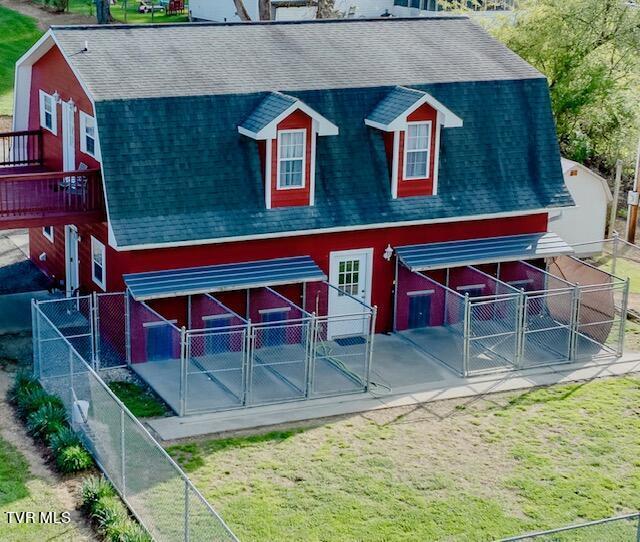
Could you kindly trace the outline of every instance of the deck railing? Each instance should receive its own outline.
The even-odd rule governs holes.
[[[0,166],[12,166],[41,165],[43,156],[42,134],[42,130],[25,130],[27,131],[5,132],[0,132]]]
[[[9,175],[0,175],[0,223],[43,218],[48,218],[58,215],[93,213],[98,213],[104,210],[104,200],[100,172],[99,168],[79,171],[32,173]]]

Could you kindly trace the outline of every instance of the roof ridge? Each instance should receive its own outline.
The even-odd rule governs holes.
[[[445,16],[403,17],[380,17],[358,18],[326,19],[293,20],[289,21],[249,21],[203,22],[161,23],[145,24],[141,23],[133,24],[114,24],[102,25],[98,24],[82,25],[51,25],[51,30],[104,30],[150,28],[207,27],[248,26],[277,26],[319,24],[343,24],[369,22],[381,22],[379,23],[410,21],[415,22],[429,22],[445,20],[472,20],[466,15],[447,15]]]

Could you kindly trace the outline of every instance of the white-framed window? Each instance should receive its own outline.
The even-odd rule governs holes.
[[[105,245],[93,237],[91,237],[91,256],[92,278],[93,281],[104,290],[106,290],[106,252]]]
[[[424,179],[429,177],[430,148],[431,142],[431,121],[425,122],[416,122],[408,123],[406,133],[404,149],[404,179]]]
[[[57,135],[57,105],[53,96],[48,94],[41,90],[39,90],[39,97],[40,126],[55,135]]]
[[[278,160],[277,185],[278,189],[298,189],[305,187],[305,174],[306,162],[305,158],[306,150],[306,129],[298,129],[296,130],[283,130],[278,132]]]
[[[44,226],[42,229],[43,236],[51,242],[53,243],[54,241],[54,227],[52,226]]]
[[[99,159],[99,153],[97,135],[94,117],[80,111],[80,151],[97,159]]]

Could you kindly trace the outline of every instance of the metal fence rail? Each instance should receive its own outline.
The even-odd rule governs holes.
[[[90,361],[83,358],[45,312],[51,312],[50,307],[34,301],[32,306],[34,351],[36,355],[36,374],[45,390],[61,397],[73,427],[93,455],[97,463],[143,526],[156,541],[233,541],[237,540],[225,523],[190,481],[186,475],[142,425],[112,392],[92,367]]]
[[[640,542],[640,513],[623,515],[550,530],[535,532],[502,539],[497,542],[519,542],[523,541],[542,542]]]

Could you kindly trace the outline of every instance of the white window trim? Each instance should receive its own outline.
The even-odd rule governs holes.
[[[279,130],[277,137],[277,179],[276,186],[278,190],[300,190],[305,188],[307,183],[306,166],[306,150],[307,142],[306,129],[291,129],[289,130]],[[302,186],[281,186],[280,182],[281,162],[284,161],[292,161],[289,159],[282,159],[280,150],[281,146],[281,135],[288,133],[303,133],[302,168]]]
[[[56,101],[53,96],[47,93],[40,89],[39,94],[39,105],[40,123],[40,127],[48,131],[54,135],[57,135],[57,105]],[[51,113],[52,119],[52,127],[50,128],[46,126],[45,117],[45,112],[44,105],[45,97],[50,98],[52,103],[52,109]]]
[[[97,133],[97,125],[94,117],[91,116],[80,110],[79,118],[80,116],[80,151],[96,159],[96,160],[100,160],[100,155],[98,138]],[[91,119],[93,121],[94,131],[93,139],[95,152],[93,153],[89,152],[86,146],[86,129],[87,119]]]
[[[91,239],[91,273],[93,282],[97,285],[104,290],[106,290],[106,248],[104,244],[92,236]],[[95,275],[95,271],[94,250],[98,247],[102,252],[102,281],[98,280]]]
[[[407,123],[407,129],[404,133],[404,145],[403,174],[403,180],[422,180],[431,178],[430,177],[431,147],[432,139],[432,121],[416,121]],[[426,125],[427,127],[428,140],[426,149],[418,149],[408,150],[408,128],[412,125]],[[426,172],[426,176],[407,176],[407,167],[408,163],[407,158],[409,152],[424,152],[427,151]]]
[[[52,226],[42,227],[42,233],[45,238],[52,243],[54,243],[54,227]],[[47,228],[51,228],[51,233],[50,236],[47,232]]]

